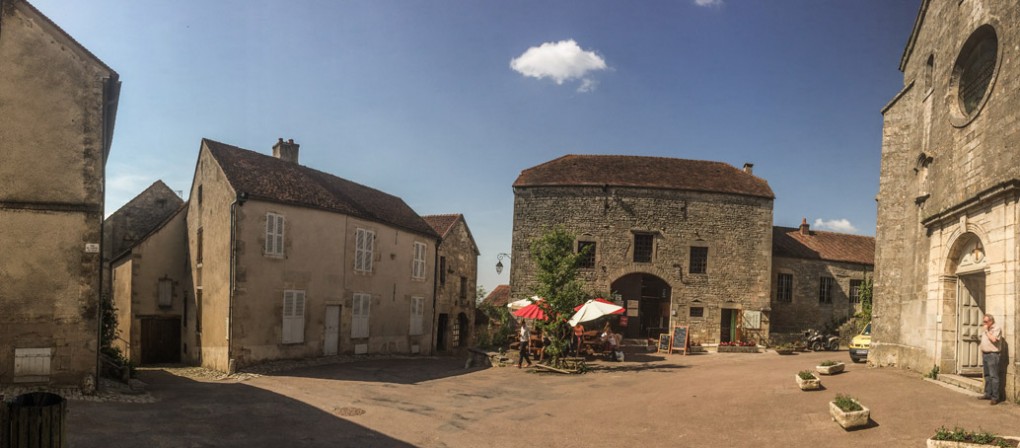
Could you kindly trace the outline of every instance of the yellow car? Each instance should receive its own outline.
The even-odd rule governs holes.
[[[870,347],[871,341],[871,322],[869,322],[861,332],[861,333],[853,337],[849,346],[849,354],[852,361],[856,363],[862,361],[866,361]]]

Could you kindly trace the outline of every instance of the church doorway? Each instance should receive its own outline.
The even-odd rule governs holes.
[[[958,371],[960,375],[977,376],[982,375],[982,356],[979,348],[982,320],[985,307],[985,278],[984,273],[959,276],[958,309]]]
[[[970,376],[981,376],[983,367],[981,353],[979,349],[982,319],[986,311],[986,270],[987,266],[982,242],[979,237],[971,232],[961,236],[954,245],[949,254],[943,292],[947,296],[945,302],[948,306],[942,310],[944,315],[949,318],[943,320],[949,335],[944,344],[943,360],[949,361],[949,365],[944,367],[955,367],[956,374]]]
[[[616,330],[624,334],[625,338],[657,338],[660,333],[667,333],[669,329],[670,316],[671,288],[666,281],[654,275],[641,273],[633,273],[619,278],[611,284],[611,290],[623,298],[626,311],[619,321],[619,326]]]

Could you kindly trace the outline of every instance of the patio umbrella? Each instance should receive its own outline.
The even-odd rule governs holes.
[[[595,298],[597,299],[592,299],[596,302],[602,303],[603,304],[614,305],[616,304],[612,302],[602,298]],[[586,302],[575,307],[574,310],[575,312],[578,311],[588,303]],[[620,313],[621,311],[622,313],[622,307],[621,309]]]
[[[615,314],[623,314],[624,308],[602,299],[593,299],[586,302],[578,307],[575,313],[567,323],[571,326],[576,326],[578,323],[590,321],[606,315]]]
[[[543,309],[536,303],[531,304],[519,309],[513,313],[513,315],[519,317],[527,319],[531,319],[546,320],[547,318]]]
[[[510,310],[515,311],[525,307],[534,303],[542,299],[537,296],[533,296],[529,298],[522,299],[508,303],[507,306]]]

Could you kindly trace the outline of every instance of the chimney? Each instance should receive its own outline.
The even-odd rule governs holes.
[[[801,234],[804,235],[810,235],[809,226],[806,220],[806,218],[802,218],[802,222],[799,228]]]
[[[296,144],[292,138],[285,142],[281,137],[279,140],[273,147],[273,157],[277,158],[281,160],[297,164],[299,155],[299,144]]]
[[[754,164],[752,163],[745,163],[743,167],[743,171],[748,174],[752,174],[753,176],[753,168]]]

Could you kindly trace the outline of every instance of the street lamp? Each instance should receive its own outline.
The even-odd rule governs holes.
[[[501,274],[502,271],[504,266],[502,262],[503,258],[511,259],[509,258],[511,258],[509,254],[504,253],[500,253],[498,254],[497,255],[497,263],[495,267],[497,274]]]

